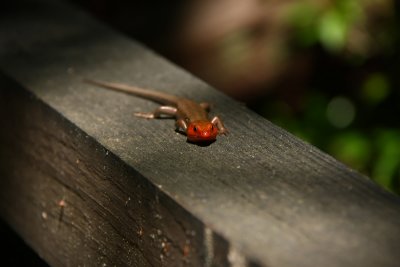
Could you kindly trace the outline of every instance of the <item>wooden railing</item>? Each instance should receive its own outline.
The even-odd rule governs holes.
[[[348,168],[327,155],[276,126],[135,42],[117,33],[62,1],[24,1],[24,5],[14,5],[0,21],[0,114],[2,129],[0,133],[0,216],[42,257],[52,266],[293,266],[399,266],[400,214],[400,199],[381,189],[367,178]],[[155,104],[141,99],[101,89],[82,83],[82,77],[118,82],[146,87],[213,103],[215,113],[222,117],[231,134],[206,147],[189,144],[183,135],[174,132],[174,122],[169,120],[145,120],[132,116],[133,112],[153,110]]]

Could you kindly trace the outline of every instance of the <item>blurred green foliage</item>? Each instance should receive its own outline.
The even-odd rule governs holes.
[[[371,106],[370,97],[364,102],[348,98],[355,103],[355,119],[348,126],[341,128],[331,122],[327,115],[327,108],[330,102],[335,98],[316,89],[310,91],[306,97],[304,108],[301,112],[294,112],[282,101],[270,100],[271,102],[264,106],[264,110],[258,110],[276,123],[304,140],[313,144],[344,163],[370,177],[383,187],[395,193],[400,193],[400,132],[396,114],[400,114],[399,107],[385,107],[375,115],[371,115],[376,111],[376,107],[388,105],[380,93],[373,101],[375,106]],[[394,94],[394,103],[399,103],[400,98]],[[362,94],[360,100],[365,99]],[[379,116],[385,116],[384,120]]]
[[[374,23],[374,9],[364,7],[372,3],[387,8],[392,2],[388,0],[365,0],[361,1],[349,0],[328,0],[329,5],[319,5],[314,1],[299,1],[291,11],[290,21],[294,29],[295,40],[300,47],[313,51],[317,57],[310,83],[306,85],[303,96],[297,96],[300,103],[295,108],[288,104],[287,94],[281,95],[277,92],[260,106],[256,110],[279,125],[303,139],[315,145],[351,167],[365,174],[388,190],[400,194],[400,121],[398,117],[400,113],[400,78],[397,73],[400,68],[400,53],[396,47],[399,43],[400,30],[395,28],[395,22],[400,19],[389,14],[384,22],[379,15],[379,36],[385,36],[385,43],[380,43],[374,39],[374,32],[367,32],[367,26]],[[373,37],[355,40],[359,29],[365,27],[362,33]],[[362,55],[362,62],[352,60],[352,55]],[[358,42],[358,47],[349,45]]]
[[[329,3],[328,7],[322,7],[314,2],[308,1],[299,1],[293,8],[291,16],[291,23],[295,26],[298,39],[303,45],[311,45],[319,42],[327,49],[331,51],[340,51],[345,46],[349,30],[353,25],[353,23],[358,22],[363,19],[362,5],[363,1],[347,0],[336,0]]]
[[[380,129],[376,134],[376,138],[373,143],[374,143],[376,151],[376,158],[371,171],[372,177],[380,184],[386,188],[395,192],[399,193],[400,161],[400,129]]]
[[[366,80],[362,88],[362,96],[365,102],[372,105],[376,105],[382,102],[388,95],[390,93],[389,82],[384,74],[379,73],[375,73],[370,75],[369,76]]]

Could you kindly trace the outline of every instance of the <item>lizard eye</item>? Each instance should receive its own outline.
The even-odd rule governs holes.
[[[197,132],[197,127],[195,125],[193,128],[194,132]]]
[[[211,130],[214,130],[214,125],[212,125],[211,128]]]

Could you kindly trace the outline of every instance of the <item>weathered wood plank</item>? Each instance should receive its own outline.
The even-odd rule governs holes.
[[[136,171],[124,164],[120,159],[34,96],[6,77],[0,76],[0,86],[3,90],[1,96],[1,120],[7,130],[1,132],[0,205],[1,214],[21,235],[34,248],[53,266],[78,266],[82,265],[105,266],[157,266],[162,263],[171,266],[187,265],[202,266],[206,257],[202,224]],[[226,255],[226,244],[222,242],[215,249],[223,252],[218,255]],[[222,266],[223,259],[216,259],[216,264]]]
[[[52,1],[30,1],[11,9],[12,14],[0,20],[0,69],[7,75],[0,78],[1,99],[0,170],[1,179],[0,214],[44,258],[53,266],[100,265],[157,265],[224,266],[240,262],[244,257],[250,263],[264,266],[398,266],[398,242],[400,238],[400,199],[384,191],[364,177],[253,113],[145,48],[101,25],[65,4]],[[224,120],[231,133],[208,147],[200,147],[186,143],[185,138],[173,131],[173,122],[167,120],[147,121],[133,117],[132,112],[151,110],[155,105],[139,99],[89,86],[81,82],[81,76],[148,87],[215,103],[216,111]],[[62,199],[67,204],[63,207],[59,205]]]

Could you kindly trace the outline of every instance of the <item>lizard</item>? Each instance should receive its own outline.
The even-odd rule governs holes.
[[[175,118],[175,124],[177,131],[181,130],[186,134],[188,142],[195,143],[214,142],[219,134],[226,135],[228,132],[221,120],[217,115],[211,119],[208,118],[208,114],[210,110],[210,104],[205,102],[199,103],[189,99],[162,92],[119,83],[106,82],[88,79],[84,79],[84,82],[105,88],[137,96],[161,104],[161,105],[152,112],[138,112],[134,113],[135,116],[150,119],[161,118],[165,116],[170,116]]]

